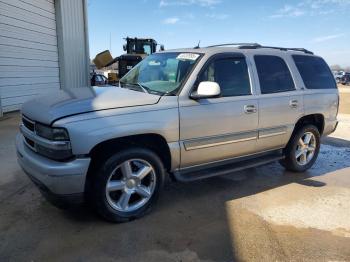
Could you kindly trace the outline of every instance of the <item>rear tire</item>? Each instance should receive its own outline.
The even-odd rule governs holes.
[[[157,200],[163,184],[164,178],[164,167],[159,157],[152,150],[141,148],[130,148],[119,152],[110,157],[101,167],[98,172],[94,175],[90,189],[88,193],[88,197],[92,202],[95,209],[102,217],[112,222],[126,222],[143,216],[148,213],[155,204]]]
[[[286,148],[284,149],[285,159],[280,162],[286,169],[295,172],[303,172],[312,167],[317,158],[319,152],[320,146],[320,134],[317,128],[313,125],[306,125],[298,131],[294,133],[289,142]]]

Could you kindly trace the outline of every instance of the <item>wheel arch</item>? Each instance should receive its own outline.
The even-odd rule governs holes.
[[[310,124],[316,126],[320,134],[321,135],[322,135],[324,130],[325,124],[325,118],[323,114],[316,113],[318,114],[311,114],[303,116],[296,122],[293,132],[293,134],[301,127]]]
[[[89,155],[92,159],[88,170],[85,187],[89,186],[89,181],[90,183],[92,177],[104,161],[114,154],[131,146],[137,147],[141,147],[149,149],[156,153],[163,163],[166,170],[169,171],[171,168],[171,153],[167,142],[165,138],[159,134],[151,133],[145,134],[133,135],[115,138],[106,140],[97,144],[90,150]]]
[[[320,134],[320,136],[322,136],[324,129],[325,124],[325,120],[324,115],[320,114],[308,114],[310,115],[305,115],[300,118],[299,119],[296,123],[287,145],[289,145],[290,142],[297,131],[302,127],[306,125],[312,125],[316,126]]]
[[[319,114],[314,114],[301,117],[295,126],[292,134],[288,143],[283,151],[285,157],[280,163],[288,170],[295,172],[304,172],[312,166],[316,160],[319,151],[320,145],[320,137],[323,132],[324,126],[324,120],[323,115]],[[317,142],[314,148],[314,154],[310,160],[304,164],[299,164],[297,160],[296,150],[298,150],[297,146],[300,140],[300,136],[303,136],[305,131],[310,129],[311,126],[313,130],[317,129],[319,131],[316,137]],[[304,146],[302,149],[305,150]]]

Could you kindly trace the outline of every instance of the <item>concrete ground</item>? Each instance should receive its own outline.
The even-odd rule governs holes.
[[[348,111],[349,97],[342,92],[341,100],[340,123],[336,132],[330,137],[324,139],[319,157],[313,168],[305,173],[297,174],[287,172],[277,163],[251,169],[226,176],[186,184],[178,183],[167,183],[156,208],[146,217],[129,223],[113,224],[104,221],[86,208],[69,211],[64,211],[57,209],[46,202],[35,187],[18,167],[15,156],[14,139],[18,128],[19,114],[8,114],[0,122],[0,261],[208,261],[350,261],[350,115],[342,114]]]
[[[338,87],[341,93],[340,93],[342,98],[340,101],[340,111],[344,114],[350,114],[350,86],[339,85]]]

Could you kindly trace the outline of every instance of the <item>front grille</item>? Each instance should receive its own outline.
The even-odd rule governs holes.
[[[34,141],[33,141],[30,139],[26,137],[25,136],[25,140],[27,144],[33,148],[35,147],[35,145]]]
[[[29,119],[23,115],[22,116],[22,123],[25,128],[34,134],[35,132],[35,122]],[[25,133],[22,133],[24,137],[25,141],[25,143],[31,150],[36,151],[35,146],[35,142],[24,134]]]
[[[22,122],[25,127],[31,131],[34,132],[35,126],[35,125],[34,121],[29,120],[29,119],[23,116],[22,118]]]

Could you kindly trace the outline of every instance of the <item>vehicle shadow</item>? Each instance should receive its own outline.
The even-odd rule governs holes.
[[[350,147],[350,141],[348,140],[343,139],[339,138],[331,137],[325,137],[323,138],[322,139],[322,143],[328,145],[339,147]]]
[[[235,245],[228,225],[225,202],[254,195],[262,192],[294,183],[309,187],[324,187],[325,183],[316,178],[350,166],[350,162],[344,160],[350,158],[350,149],[343,147],[338,147],[327,144],[322,145],[318,160],[311,169],[303,173],[295,173],[287,171],[277,163],[272,163],[264,166],[248,169],[240,172],[236,172],[226,176],[206,179],[189,183],[167,182],[158,203],[153,212],[141,219],[126,223],[117,225],[105,223],[97,216],[85,208],[77,212],[75,211],[64,212],[64,216],[79,223],[93,224],[97,227],[107,228],[115,234],[121,234],[127,238],[137,237],[140,242],[147,240],[153,242],[142,246],[134,246],[138,254],[144,254],[151,250],[165,250],[171,254],[186,250],[194,253],[200,259],[208,259],[216,261],[231,261],[235,259]],[[341,139],[332,138],[332,145],[345,144]],[[128,254],[124,258],[128,260]],[[133,247],[133,243],[128,243]]]

